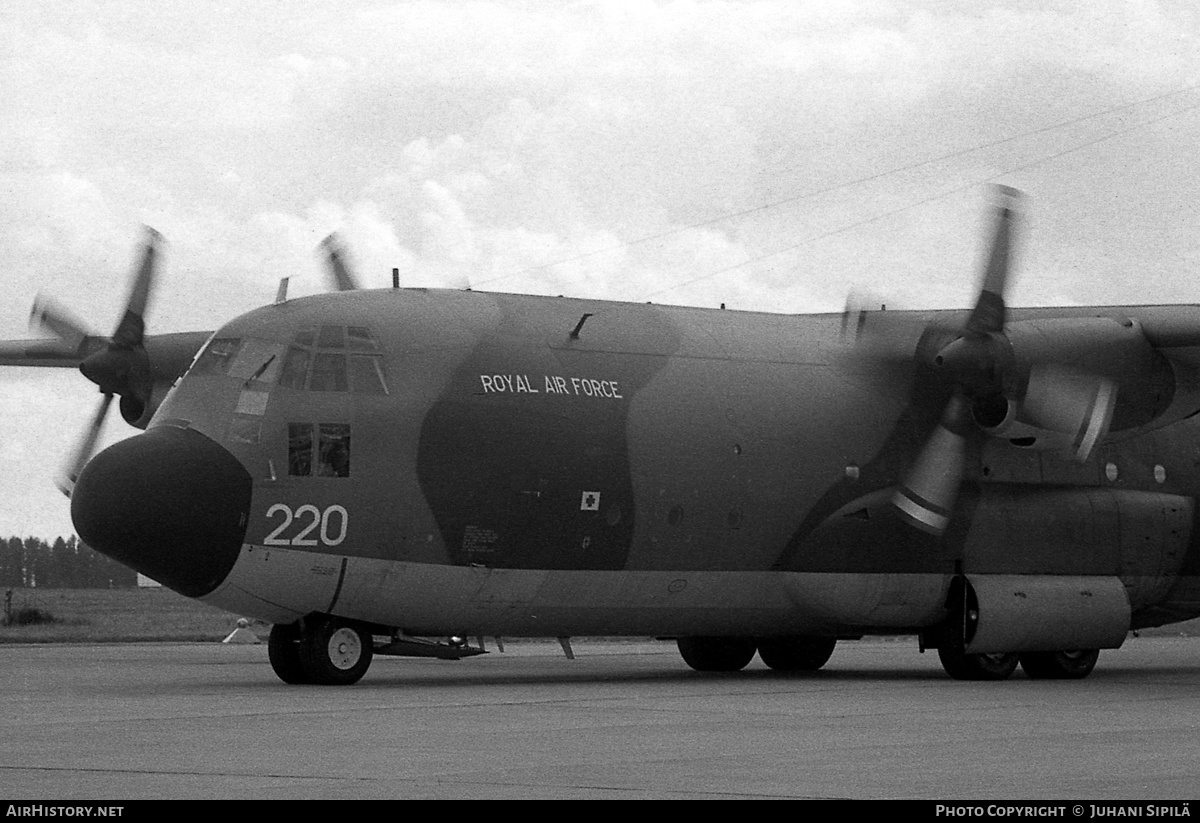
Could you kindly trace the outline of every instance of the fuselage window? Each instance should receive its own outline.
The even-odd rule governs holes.
[[[213,339],[191,368],[191,375],[212,374],[226,374],[242,343],[240,338],[221,338]]]
[[[288,423],[288,474],[294,476],[347,477],[350,473],[350,453],[351,433],[349,424],[333,423],[321,423],[316,426],[317,438],[314,450],[314,425],[309,423]]]

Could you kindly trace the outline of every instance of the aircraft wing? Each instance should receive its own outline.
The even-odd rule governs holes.
[[[84,338],[77,347],[70,347],[59,340],[44,338],[0,341],[0,366],[68,367],[76,369],[84,358],[104,347],[107,339],[99,336],[89,336]]]
[[[1155,307],[1154,312],[1142,320],[1143,331],[1150,343],[1157,348],[1180,348],[1200,346],[1200,307],[1187,305]]]
[[[86,335],[74,349],[60,340],[48,338],[38,338],[22,340],[0,340],[0,366],[53,367],[77,368],[83,360],[109,346],[109,338],[96,335]],[[170,375],[172,379],[184,370],[211,335],[212,331],[195,331],[145,336],[145,346],[156,374]]]

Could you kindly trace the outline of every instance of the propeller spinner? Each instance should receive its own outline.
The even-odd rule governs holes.
[[[1001,186],[996,189],[997,200],[994,235],[975,306],[962,329],[927,328],[917,348],[917,367],[928,371],[952,393],[939,421],[894,495],[893,502],[905,519],[922,530],[939,535],[949,526],[964,475],[969,440],[1015,416],[1028,425],[1059,435],[1070,444],[1071,457],[1083,463],[1108,430],[1116,401],[1116,386],[1110,380],[1076,371],[1053,360],[1053,352],[1046,361],[1024,363],[1015,355],[1006,318],[1005,292],[1013,253],[1013,232],[1020,195],[1016,189]]]

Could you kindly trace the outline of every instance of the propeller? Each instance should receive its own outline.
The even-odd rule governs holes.
[[[342,246],[339,236],[335,232],[324,239],[318,247],[323,250],[327,258],[329,270],[338,291],[350,291],[357,290],[359,286],[356,278],[352,273],[347,254]]]
[[[89,426],[77,445],[73,455],[56,482],[57,487],[69,498],[72,494],[76,482],[83,468],[92,456],[113,397],[113,394],[104,394]]]
[[[70,351],[81,356],[85,354],[87,337],[94,336],[84,325],[67,310],[52,299],[38,294],[31,312],[30,323],[31,327],[48,331],[60,339]]]
[[[337,291],[352,291],[361,288],[352,267],[350,258],[339,235],[335,232],[326,237],[318,246],[318,250],[326,259],[328,270]],[[460,273],[452,278],[450,287],[458,290],[471,291],[472,285],[468,276],[464,273]]]
[[[1116,398],[1116,385],[1110,380],[1077,370],[1056,361],[1053,347],[1032,361],[1013,348],[1014,331],[1024,347],[1029,335],[1007,323],[1005,295],[1013,253],[1013,236],[1021,194],[1015,189],[996,186],[995,227],[976,303],[964,325],[957,330],[930,324],[918,340],[914,365],[950,395],[937,424],[894,494],[893,503],[906,520],[922,530],[939,535],[948,527],[965,473],[967,451],[972,438],[1007,435],[1013,422],[1054,435],[1054,441],[1068,445],[1071,456],[1082,463],[1109,430]]]
[[[153,382],[148,356],[144,346],[145,332],[145,315],[153,288],[162,238],[153,228],[145,227],[146,237],[139,267],[134,276],[124,312],[113,334],[105,345],[84,358],[79,365],[80,371],[100,388],[103,397],[88,427],[82,435],[70,461],[56,485],[69,497],[80,473],[92,454],[114,395],[120,395],[122,406],[129,409],[133,419],[138,418],[149,399]],[[67,346],[82,353],[87,347],[88,333],[82,324],[50,300],[38,298],[31,316],[31,324],[55,335]]]

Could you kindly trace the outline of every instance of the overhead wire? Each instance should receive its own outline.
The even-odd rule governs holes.
[[[805,237],[793,244],[758,255],[732,265],[640,296],[643,299],[681,288],[742,267],[857,228],[874,223],[970,189],[984,183],[993,182],[1013,173],[1034,168],[1042,164],[1157,123],[1200,109],[1200,102],[1181,109],[1131,126],[1069,148],[1041,157],[1036,160],[1010,167],[994,175],[972,180],[967,183],[835,229]],[[1104,113],[1111,113],[1120,109],[1114,109]],[[1031,132],[1027,137],[1038,132]]]
[[[709,226],[755,214],[974,154],[1021,140],[1072,126],[1181,95],[1200,88],[1200,84],[1192,84],[1177,89],[1027,131],[1014,135],[828,186],[800,194],[615,244],[558,260],[523,268],[473,283],[475,288],[495,282],[629,248]],[[999,174],[972,182],[887,212],[823,233],[807,237],[797,243],[759,255],[701,276],[642,296],[649,297],[689,285],[794,249],[892,216],[965,190],[1013,172],[1024,170],[1154,123],[1200,108],[1199,103],[1183,109],[1042,158],[1036,161],[1007,169]]]

